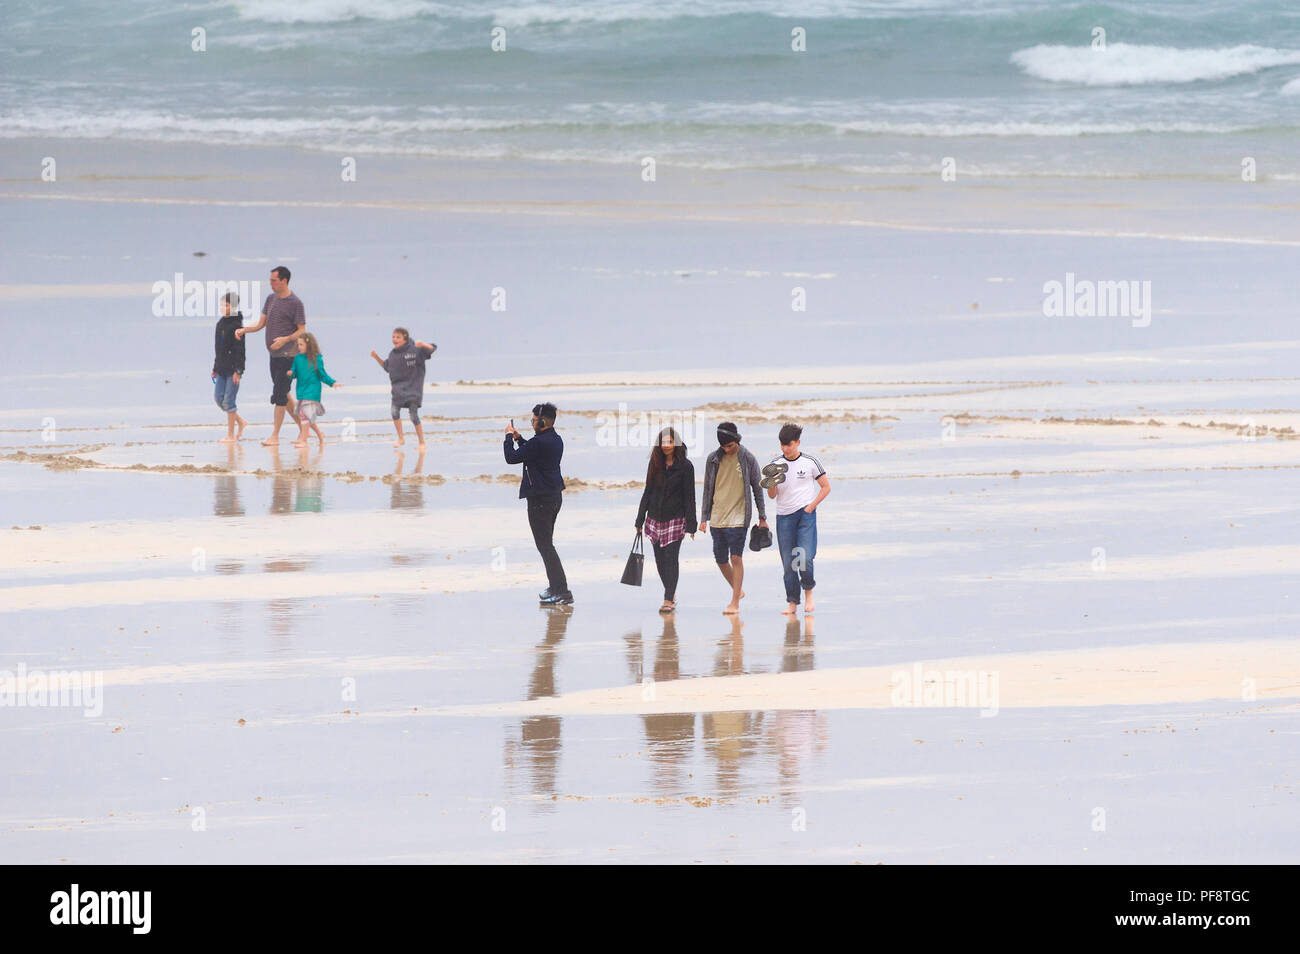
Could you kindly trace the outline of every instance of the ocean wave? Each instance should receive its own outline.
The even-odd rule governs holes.
[[[494,9],[489,13],[493,22],[506,27],[549,26],[567,24],[612,24],[637,21],[693,20],[749,15],[795,20],[847,20],[916,15],[939,12],[956,13],[970,9],[971,0],[841,0],[805,0],[796,10],[785,0],[712,0],[707,5],[694,0],[623,0],[619,2],[596,0],[588,3],[573,2],[562,4],[534,3]],[[461,16],[471,15],[461,7]]]
[[[1094,135],[1122,135],[1172,133],[1193,134],[1226,133],[1247,131],[1244,127],[1187,122],[1058,122],[1000,121],[944,123],[926,122],[852,121],[833,124],[835,132],[917,137],[952,138],[979,137],[1074,137]]]
[[[50,110],[33,113],[0,115],[0,138],[20,138],[34,136],[81,139],[140,138],[164,141],[173,134],[180,142],[192,134],[198,142],[208,137],[225,142],[239,141],[260,142],[265,141],[310,142],[322,136],[369,136],[392,139],[418,134],[476,132],[565,126],[548,120],[496,119],[456,116],[445,118],[387,119],[374,116],[359,116],[355,118],[294,118],[215,115],[205,117],[164,112],[122,111],[83,115],[69,111]]]
[[[388,20],[403,20],[425,15],[454,15],[454,8],[421,0],[299,0],[291,3],[284,0],[237,0],[234,4],[239,18],[280,24],[344,22],[359,19]]]
[[[959,16],[1012,13],[1016,8],[1010,0],[806,0],[793,10],[787,0],[712,0],[707,6],[695,0],[578,0],[566,3],[529,3],[506,6],[495,0],[447,4],[417,0],[233,0],[239,18],[274,23],[332,23],[359,19],[398,20],[429,16],[460,20],[486,20],[507,27],[601,24],[752,15],[786,19],[871,19],[932,14]]]
[[[1219,80],[1250,74],[1275,67],[1300,64],[1300,51],[1245,45],[1223,48],[1184,48],[1114,43],[1101,50],[1086,46],[1039,45],[1016,51],[1010,61],[1030,76],[1054,82],[1094,86],[1111,86],[1184,83]]]
[[[744,137],[760,143],[822,135],[828,140],[857,136],[888,136],[943,139],[975,137],[1014,138],[1048,138],[1148,134],[1218,134],[1250,132],[1254,127],[1244,123],[1232,125],[1185,121],[1087,121],[1062,118],[1054,121],[975,119],[961,121],[904,117],[893,119],[834,119],[848,110],[777,109],[778,104],[734,104],[729,116],[719,103],[698,104],[695,109],[675,110],[665,104],[573,104],[561,115],[527,117],[515,115],[476,116],[431,106],[420,116],[396,116],[392,107],[338,107],[327,116],[197,115],[160,111],[123,109],[92,113],[53,108],[0,114],[0,138],[131,139],[294,144],[312,147],[327,142],[362,151],[396,151],[433,145],[450,136],[472,139],[478,134],[507,134],[602,138],[615,133],[641,150],[661,144],[665,136],[682,138],[703,148]]]

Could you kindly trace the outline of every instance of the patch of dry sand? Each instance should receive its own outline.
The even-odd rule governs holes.
[[[1300,640],[1275,640],[1232,643],[1182,643],[954,658],[922,662],[923,673],[997,673],[996,708],[1016,708],[1163,705],[1214,700],[1242,704],[1244,679],[1253,679],[1256,698],[1267,702],[1300,698]],[[654,683],[650,693],[642,684],[575,692],[528,701],[438,708],[430,712],[435,715],[484,716],[577,715],[779,710],[876,709],[897,707],[894,696],[900,673],[913,674],[913,661],[888,665],[798,672],[696,678]],[[970,708],[989,708],[972,697]]]

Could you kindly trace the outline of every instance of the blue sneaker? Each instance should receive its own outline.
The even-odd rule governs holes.
[[[558,594],[549,594],[539,602],[543,605],[551,606],[564,605],[572,605],[574,601],[571,591],[566,590]]]

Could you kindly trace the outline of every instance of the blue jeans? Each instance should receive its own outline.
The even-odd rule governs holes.
[[[776,518],[777,543],[784,571],[784,583],[787,601],[796,604],[800,602],[800,589],[812,590],[815,585],[813,570],[817,543],[817,530],[816,515],[801,509],[792,514],[778,514]]]
[[[233,376],[217,376],[215,380],[214,395],[215,401],[220,408],[227,412],[236,412],[236,398],[240,383],[234,382]]]

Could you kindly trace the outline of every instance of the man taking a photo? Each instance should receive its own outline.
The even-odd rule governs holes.
[[[538,596],[543,606],[571,605],[573,600],[560,559],[553,543],[554,524],[562,503],[564,484],[560,469],[564,443],[554,428],[557,409],[553,404],[544,403],[534,406],[532,414],[533,437],[525,440],[512,424],[506,429],[503,447],[506,463],[524,465],[519,497],[527,500],[528,516],[535,543],[546,569],[549,587]]]

